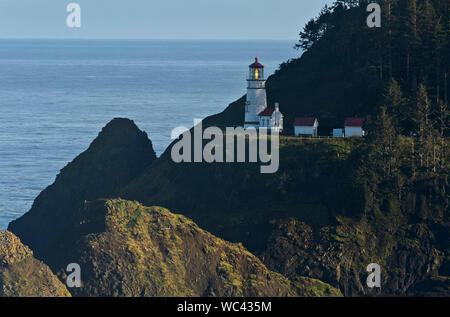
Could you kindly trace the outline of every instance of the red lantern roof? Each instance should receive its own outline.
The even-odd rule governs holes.
[[[259,57],[255,57],[255,62],[248,67],[253,68],[264,68],[264,66],[263,65],[259,63],[258,58]]]

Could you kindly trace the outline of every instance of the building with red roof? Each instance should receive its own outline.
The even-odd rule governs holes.
[[[313,117],[297,117],[294,122],[294,132],[295,136],[302,136],[317,137],[318,135],[318,131],[319,123],[317,118]]]
[[[363,131],[364,118],[354,117],[352,118],[347,118],[345,119],[344,128],[345,137],[360,136],[364,136],[365,134],[364,129]]]
[[[273,131],[277,131],[281,133],[283,130],[283,125],[284,117],[282,113],[280,112],[278,103],[276,103],[274,108],[267,108],[258,114],[259,120],[259,127],[265,128],[269,129]]]
[[[266,109],[259,113],[258,116],[261,117],[271,117],[275,110],[276,109],[270,108],[266,108]]]
[[[265,85],[266,81],[264,77],[264,66],[259,61],[256,56],[255,62],[249,65],[249,72],[246,101],[245,106],[245,117],[244,128],[256,128],[254,129],[265,128],[274,131],[283,132],[283,115],[280,111],[278,102],[273,109],[267,106],[267,98]]]

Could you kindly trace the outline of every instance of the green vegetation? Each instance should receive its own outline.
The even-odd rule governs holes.
[[[0,231],[0,297],[60,297],[71,296],[63,283],[62,284],[47,266],[33,257],[33,252],[27,247],[22,244],[18,238],[11,233],[6,231]]]
[[[270,232],[270,221],[275,218],[297,217],[317,226],[334,223],[334,213],[345,203],[345,197],[340,196],[343,189],[349,188],[348,177],[347,159],[354,148],[361,144],[361,140],[325,139],[313,140],[281,137],[280,168],[276,174],[260,174],[259,164],[174,164],[168,155],[164,155],[154,163],[150,169],[132,182],[119,195],[128,199],[136,200],[148,205],[160,205],[181,213],[191,218],[201,227],[229,241],[242,242],[248,248],[255,252],[263,251]]]
[[[288,135],[295,116],[315,116],[320,118],[321,134],[328,135],[332,128],[341,127],[345,117],[365,116],[368,137],[344,139],[315,139],[281,138],[280,169],[276,174],[260,174],[259,164],[175,164],[170,157],[171,147],[157,160],[146,136],[126,120],[116,120],[105,128],[89,149],[62,170],[56,181],[37,198],[30,212],[8,226],[64,279],[63,265],[77,260],[88,274],[84,287],[74,291],[75,295],[140,296],[235,296],[340,295],[338,291],[320,281],[339,288],[345,296],[372,295],[426,295],[447,294],[450,274],[449,167],[448,111],[449,37],[449,1],[431,0],[381,0],[384,27],[370,30],[365,26],[367,1],[338,0],[309,23],[300,35],[299,46],[305,50],[301,57],[287,62],[267,82],[269,103],[280,102]],[[219,114],[205,119],[202,126],[238,126],[243,124],[245,98],[241,98]],[[382,289],[368,289],[365,283],[367,265],[373,262],[382,265]],[[215,236],[201,229],[191,221],[159,207],[147,207],[120,199],[84,203],[104,197],[122,197],[151,206],[163,206],[188,217]],[[242,245],[229,243],[213,236],[222,238]],[[262,262],[248,252],[258,255]]]
[[[148,170],[126,186],[121,195],[150,204],[160,204],[182,212],[195,220],[199,225],[228,240],[243,242],[246,247],[262,256],[267,266],[293,279],[297,275],[315,277],[339,287],[347,295],[373,294],[365,285],[365,266],[373,260],[385,265],[386,274],[382,289],[383,295],[406,294],[415,284],[438,275],[450,275],[448,235],[449,212],[448,179],[449,172],[448,109],[449,3],[440,1],[391,0],[381,1],[384,27],[372,30],[365,26],[367,1],[338,1],[309,23],[301,34],[300,46],[306,50],[301,57],[284,63],[267,84],[269,104],[279,100],[288,135],[295,116],[308,115],[320,118],[321,134],[328,135],[332,128],[341,127],[345,117],[364,116],[369,136],[363,139],[323,139],[313,140],[281,137],[280,170],[274,175],[260,175],[256,165],[206,165],[172,164],[168,155],[170,149]],[[301,252],[304,243],[297,242],[276,247],[279,236],[285,234],[276,224],[290,218],[303,223],[299,228],[295,226],[290,236],[304,236],[303,230],[311,231],[312,246]],[[241,98],[220,114],[206,119],[204,125],[242,125],[245,99]]]
[[[282,238],[287,234],[301,237],[311,224],[293,225],[281,225],[274,231],[265,254],[269,262],[268,266],[291,278],[297,274],[316,277],[339,286],[346,295],[371,294],[364,286],[365,266],[371,262],[380,263],[384,269],[383,294],[419,294],[421,281],[431,281],[440,275],[449,275],[449,244],[441,239],[449,236],[449,174],[448,105],[449,1],[386,0],[381,2],[383,15],[383,28],[371,29],[363,27],[367,1],[338,1],[332,6],[323,10],[318,18],[310,21],[301,34],[300,47],[307,50],[302,57],[284,64],[267,86],[274,91],[272,96],[286,106],[282,111],[292,118],[292,113],[302,111],[322,118],[321,127],[327,129],[337,126],[345,116],[362,115],[367,117],[366,125],[369,135],[348,157],[347,184],[350,190],[341,192],[349,201],[334,213],[337,223],[314,231],[310,244]],[[291,254],[304,254],[310,259],[296,262],[287,255],[283,263],[276,255],[280,245]]]
[[[58,254],[58,260],[55,264],[55,269],[63,273],[64,264],[70,259],[80,264],[83,269],[83,286],[79,289],[72,289],[73,295],[92,296],[295,296],[314,293],[324,296],[338,296],[339,291],[321,282],[305,279],[294,285],[287,279],[279,274],[270,271],[253,255],[240,244],[233,244],[220,239],[201,229],[194,222],[183,216],[173,214],[161,207],[145,207],[136,202],[115,199],[87,203],[85,209],[77,214],[72,223],[66,230],[66,236],[61,238],[66,242],[71,241],[72,249],[55,250]],[[100,233],[91,229],[105,227]]]
[[[294,282],[294,285],[298,288],[301,295],[307,297],[340,297],[342,296],[341,292],[337,289],[332,287],[331,286],[316,279],[307,278],[303,277],[297,277]]]
[[[432,102],[433,117],[439,117],[439,104],[448,104],[450,65],[449,61],[450,51],[449,36],[450,32],[449,1],[433,0],[386,0],[376,1],[381,5],[382,19],[382,28],[371,28],[366,27],[367,9],[368,0],[337,0],[333,5],[324,8],[317,18],[311,20],[300,33],[300,40],[297,45],[302,51],[302,56],[282,64],[279,71],[269,79],[267,86],[270,104],[276,101],[280,102],[280,110],[285,114],[286,126],[290,134],[295,116],[317,116],[320,120],[320,133],[327,136],[333,128],[342,127],[345,117],[362,116],[376,116],[383,101],[383,92],[394,78],[404,95],[404,99],[389,103],[404,120],[400,120],[400,125],[409,133],[412,129],[408,112],[415,109],[414,97],[422,83],[425,87]]]

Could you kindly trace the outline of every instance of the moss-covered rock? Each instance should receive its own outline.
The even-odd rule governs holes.
[[[300,296],[311,297],[342,297],[342,294],[338,288],[335,288],[328,284],[321,281],[317,279],[297,276],[293,280],[293,284],[297,289]]]
[[[7,231],[0,231],[0,297],[62,297],[71,296],[64,284],[59,281],[58,279],[47,266],[33,257],[33,252],[26,246],[22,244],[19,238]]]
[[[418,295],[431,294],[432,292],[425,292],[420,285],[437,285],[433,276],[437,276],[442,254],[432,246],[436,244],[428,229],[417,225],[408,225],[401,227],[390,236],[381,230],[377,232],[376,227],[363,220],[340,219],[340,223],[336,226],[323,228],[316,232],[308,225],[295,219],[287,219],[275,222],[275,227],[268,242],[267,248],[262,257],[267,267],[282,274],[292,280],[296,280],[300,276],[315,277],[327,282],[334,286],[339,287],[346,296],[369,295]],[[378,263],[381,267],[381,288],[369,288],[366,284],[366,279],[369,273],[365,270],[370,263]],[[445,279],[439,279],[441,287],[434,288],[435,295],[440,290],[445,290],[444,284],[449,282]]]
[[[161,207],[146,207],[136,202],[114,199],[87,203],[84,209],[79,211],[72,220],[72,225],[65,230],[66,234],[61,241],[60,248],[54,250],[55,257],[49,261],[60,271],[61,277],[64,277],[63,269],[68,262],[80,263],[82,274],[82,288],[72,289],[73,295],[94,296],[296,296],[300,295],[311,296],[337,296],[337,291],[316,281],[293,283],[278,273],[268,270],[260,260],[249,252],[240,244],[234,244],[215,237],[184,216],[173,214]]]

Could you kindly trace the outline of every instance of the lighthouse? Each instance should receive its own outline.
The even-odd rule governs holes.
[[[247,98],[245,106],[245,123],[244,128],[254,127],[255,128],[259,128],[260,124],[260,119],[259,114],[264,111],[267,107],[267,101],[265,85],[266,81],[264,78],[264,66],[260,64],[256,56],[254,63],[249,66],[249,74],[247,90]]]

